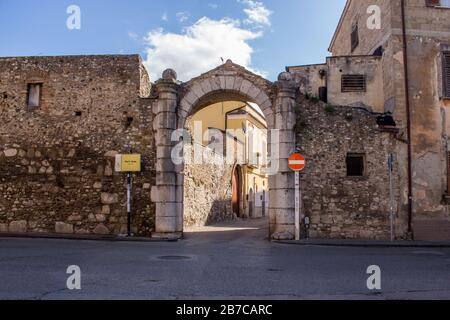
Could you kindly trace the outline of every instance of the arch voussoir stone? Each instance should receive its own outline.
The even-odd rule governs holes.
[[[219,77],[215,76],[212,77],[207,80],[210,82],[211,86],[211,90],[212,92],[217,91],[222,89],[221,87],[221,83]]]
[[[211,83],[209,79],[205,79],[207,80],[202,81],[201,85],[200,85],[204,93],[208,93],[213,91],[212,88]]]
[[[241,77],[236,77],[235,81],[234,82],[233,90],[237,92],[241,92],[240,91],[242,84],[242,83],[244,79]]]
[[[249,81],[245,79],[244,79],[241,86],[240,90],[239,90],[242,94],[247,95],[252,85],[253,84]]]
[[[234,85],[236,77],[234,76],[226,76],[225,79],[225,90],[232,90],[234,89]]]

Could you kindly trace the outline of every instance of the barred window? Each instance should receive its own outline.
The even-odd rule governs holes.
[[[342,75],[341,82],[341,92],[345,93],[346,92],[366,92],[366,76],[364,75]]]

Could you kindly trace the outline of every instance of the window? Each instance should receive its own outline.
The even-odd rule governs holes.
[[[426,5],[430,7],[443,7],[450,8],[450,0],[426,0]]]
[[[450,195],[450,152],[447,152],[447,195]]]
[[[366,76],[364,75],[342,75],[341,82],[341,92],[345,93],[346,92],[366,92]]]
[[[365,158],[364,154],[348,154],[346,159],[347,171],[347,176],[352,177],[360,177],[364,176],[364,170],[365,170],[364,166]]]
[[[447,195],[450,195],[450,152],[448,152],[447,155],[447,187],[448,185],[447,190]]]
[[[27,103],[28,110],[33,109],[40,107],[41,101],[42,87],[42,83],[33,83],[28,84]]]
[[[351,40],[351,50],[352,52],[358,47],[359,43],[359,35],[358,24],[356,24],[352,27]]]
[[[450,51],[446,52],[443,52],[442,72],[443,76],[443,97],[446,98],[450,99]]]

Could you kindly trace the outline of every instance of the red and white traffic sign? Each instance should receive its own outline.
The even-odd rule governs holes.
[[[294,153],[296,154],[291,155],[288,161],[288,165],[291,170],[296,171],[303,171],[306,165],[306,161],[304,156],[298,153]]]

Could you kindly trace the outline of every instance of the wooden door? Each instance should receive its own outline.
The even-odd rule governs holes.
[[[238,168],[237,167],[234,171],[232,179],[232,205],[233,213],[235,213],[237,217],[240,217],[240,199],[241,181]]]

